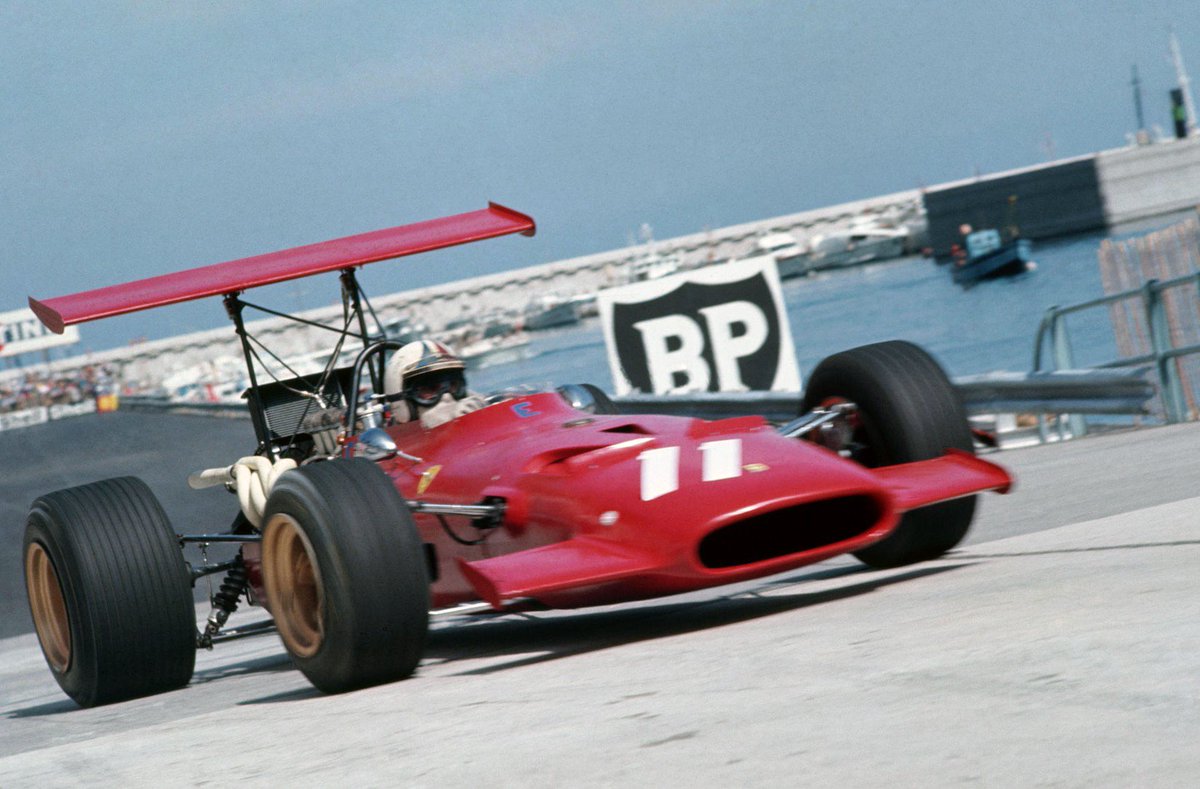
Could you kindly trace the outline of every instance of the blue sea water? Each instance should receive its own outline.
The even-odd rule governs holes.
[[[1097,252],[1107,233],[1094,233],[1035,245],[1036,270],[1017,278],[988,281],[966,290],[952,283],[949,269],[919,256],[784,281],[783,291],[802,379],[823,357],[854,346],[890,339],[907,339],[930,350],[953,377],[1000,371],[1029,371],[1032,366],[1035,335],[1047,307],[1074,304],[1103,295]],[[471,387],[484,392],[515,385],[588,382],[613,391],[600,322],[594,318],[572,327],[532,335],[531,357],[521,362],[487,367],[471,373]],[[1096,364],[1118,356],[1106,310],[1094,310],[1069,320],[1076,366]]]

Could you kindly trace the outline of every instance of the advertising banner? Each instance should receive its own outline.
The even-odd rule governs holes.
[[[78,327],[69,325],[61,335],[55,334],[45,327],[29,308],[0,313],[0,358],[49,348],[77,343],[80,339]]]
[[[22,428],[46,423],[50,419],[48,407],[41,406],[35,408],[12,412],[0,413],[0,431]]]
[[[654,280],[639,282],[601,291],[597,298],[616,395],[635,393],[662,394],[753,390],[799,392],[801,382],[775,261],[766,257],[710,266]]]

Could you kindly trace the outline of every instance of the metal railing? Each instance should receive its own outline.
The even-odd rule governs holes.
[[[1028,373],[1000,372],[953,378],[952,383],[969,415],[1012,413],[1147,414],[1144,402],[1154,395],[1154,387],[1143,378],[1142,371],[1133,370],[1064,370]],[[760,415],[772,421],[789,421],[801,413],[802,397],[799,393],[757,392],[710,392],[673,395],[631,394],[611,397],[621,412],[683,415],[714,419],[750,414]]]
[[[1046,370],[1075,369],[1075,362],[1069,332],[1065,319],[1069,315],[1095,308],[1109,306],[1131,298],[1140,298],[1151,350],[1146,353],[1109,360],[1092,366],[1101,369],[1128,367],[1152,367],[1155,372],[1165,417],[1168,422],[1186,421],[1189,417],[1189,407],[1184,392],[1184,380],[1176,360],[1200,352],[1200,343],[1176,347],[1163,294],[1170,289],[1190,286],[1196,288],[1200,298],[1200,272],[1164,280],[1150,279],[1140,287],[1068,306],[1053,306],[1046,311],[1039,326],[1034,344],[1033,369],[1037,373]],[[1080,416],[1071,416],[1071,430],[1078,436],[1086,431],[1086,425]],[[1042,352],[1049,344],[1048,359]]]

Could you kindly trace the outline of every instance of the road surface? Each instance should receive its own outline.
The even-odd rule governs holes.
[[[994,454],[1019,480],[1011,496],[986,496],[970,540],[943,560],[892,571],[870,571],[845,558],[763,581],[628,606],[437,624],[419,674],[409,681],[339,696],[321,696],[293,669],[274,635],[230,643],[201,655],[192,685],[175,693],[82,711],[59,692],[27,627],[7,602],[21,590],[18,543],[24,508],[35,493],[122,472],[146,476],[179,527],[193,519],[230,517],[227,493],[187,491],[186,471],[228,463],[244,450],[248,425],[198,417],[118,414],[75,419],[70,448],[48,426],[0,436],[0,452],[24,461],[1,482],[5,640],[0,640],[0,786],[248,783],[548,786],[599,785],[797,786],[1016,785],[1178,786],[1192,783],[1200,757],[1200,551],[1199,424],[1152,428]]]

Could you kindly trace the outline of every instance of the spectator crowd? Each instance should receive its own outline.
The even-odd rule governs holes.
[[[53,405],[73,405],[116,391],[115,378],[106,367],[88,366],[79,370],[49,374],[33,371],[27,372],[19,377],[0,380],[0,414]]]

